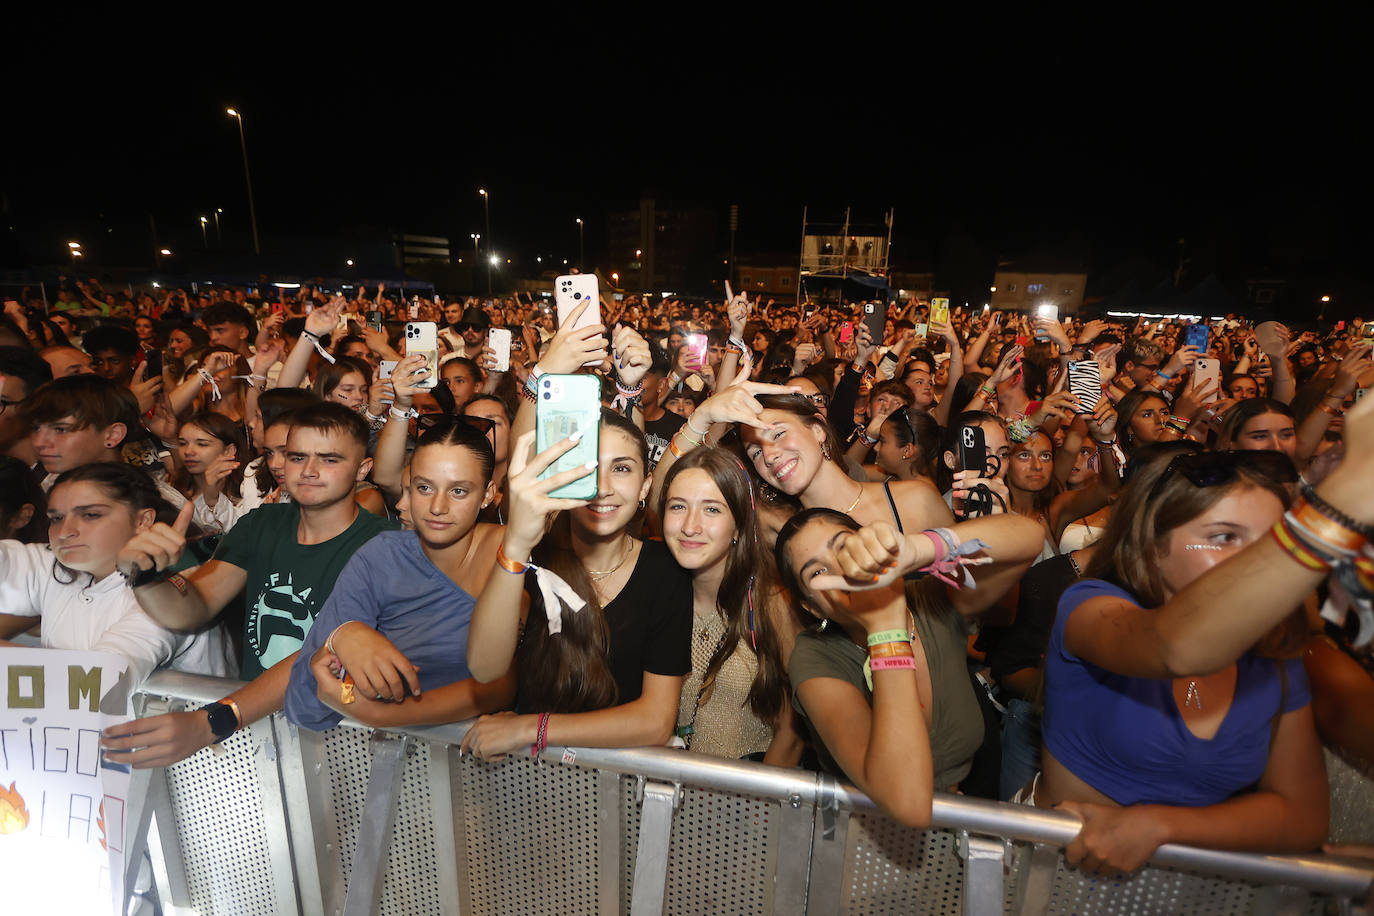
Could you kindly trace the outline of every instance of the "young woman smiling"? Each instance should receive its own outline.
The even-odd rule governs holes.
[[[519,748],[549,744],[592,746],[664,745],[673,733],[684,676],[691,670],[689,643],[692,615],[692,591],[689,579],[662,544],[634,539],[628,531],[650,491],[647,445],[641,430],[618,414],[603,410],[599,436],[599,462],[540,479],[538,475],[576,444],[569,438],[530,458],[534,434],[526,433],[517,441],[508,484],[509,514],[498,564],[477,601],[468,642],[468,664],[475,678],[486,683],[504,675],[514,660],[519,684],[518,713],[483,716],[468,732],[463,747],[484,759],[496,759]],[[590,500],[558,499],[548,493],[593,472],[597,475],[597,494]],[[560,577],[575,596],[546,589],[548,571]],[[586,602],[576,611],[567,602]]]
[[[664,540],[679,565],[692,575],[693,606],[692,669],[681,694],[676,733],[690,750],[730,758],[754,757],[772,765],[795,766],[803,745],[794,727],[784,667],[798,629],[783,595],[774,587],[771,564],[760,535],[750,477],[738,457],[720,448],[700,448],[674,463],[666,477],[660,510]]]
[[[783,386],[751,383],[741,375],[722,391],[707,399],[675,436],[660,463],[659,477],[665,475],[673,460],[701,444],[707,430],[722,424],[737,424],[746,455],[763,482],[800,503],[803,508],[828,508],[845,513],[864,525],[879,521],[894,523],[899,531],[944,525],[954,521],[950,509],[927,483],[914,480],[864,484],[849,477],[842,463],[843,451],[829,426],[810,400]]]

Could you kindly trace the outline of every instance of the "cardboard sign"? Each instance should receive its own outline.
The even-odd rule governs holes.
[[[126,843],[126,803],[131,775],[127,767],[104,763],[99,749],[100,730],[129,719],[127,661],[110,653],[3,647],[0,651],[0,888],[4,889],[3,911],[11,913],[121,913]]]

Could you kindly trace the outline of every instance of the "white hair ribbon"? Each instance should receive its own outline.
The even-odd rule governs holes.
[[[535,571],[536,582],[539,588],[548,622],[549,635],[558,635],[561,631],[561,621],[562,603],[565,602],[573,613],[577,613],[586,606],[585,600],[575,592],[569,584],[555,573],[532,563],[525,564]]]

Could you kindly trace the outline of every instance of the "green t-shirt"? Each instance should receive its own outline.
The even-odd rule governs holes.
[[[307,633],[332,590],[337,577],[357,549],[380,532],[399,529],[397,524],[360,508],[356,519],[345,531],[323,543],[308,546],[297,543],[300,506],[295,503],[261,505],[242,518],[225,535],[214,558],[238,567],[247,572],[245,628],[241,677],[249,681],[300,649]]]

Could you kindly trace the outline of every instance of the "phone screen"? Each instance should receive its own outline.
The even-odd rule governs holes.
[[[571,450],[558,459],[540,475],[541,479],[599,460],[600,382],[595,376],[543,374],[538,379],[536,409],[536,452],[542,452],[581,429],[583,437]],[[549,493],[552,498],[593,499],[598,491],[598,474],[594,471],[579,479]]]
[[[929,321],[932,323],[948,323],[950,318],[950,312],[949,299],[937,297],[931,299],[931,305],[929,315]]]

